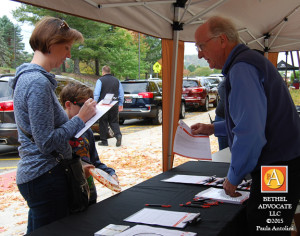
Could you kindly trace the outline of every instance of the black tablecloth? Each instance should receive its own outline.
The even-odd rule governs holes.
[[[171,177],[176,174],[209,176],[214,175],[221,177],[226,176],[229,164],[225,163],[198,161],[191,161],[158,175],[133,187],[113,196],[90,207],[84,212],[70,216],[47,225],[31,233],[30,235],[55,236],[53,235],[92,236],[96,232],[109,224],[117,224],[135,226],[135,223],[124,222],[123,219],[142,209],[146,203],[169,204],[173,206],[170,208],[159,208],[164,210],[194,212],[200,212],[202,217],[202,221],[196,225],[188,226],[180,230],[196,232],[200,235],[210,236],[211,235],[243,235],[242,231],[245,225],[245,205],[226,204],[226,203],[204,209],[203,208],[181,207],[178,205],[189,201],[200,191],[207,189],[207,187],[198,185],[162,182],[161,180]]]

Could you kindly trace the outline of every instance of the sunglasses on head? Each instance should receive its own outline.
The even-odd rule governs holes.
[[[63,20],[62,21],[60,25],[60,29],[68,30],[70,28],[68,24]]]
[[[79,105],[77,106],[81,107],[85,104],[84,103],[80,103],[75,101],[71,103],[75,104],[73,105]]]

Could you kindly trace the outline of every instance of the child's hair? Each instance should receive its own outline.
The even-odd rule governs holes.
[[[93,98],[93,90],[84,84],[77,82],[70,82],[63,88],[59,95],[60,97],[60,101],[63,107],[65,108],[65,102],[68,101],[73,102],[71,103],[78,102],[83,99]]]

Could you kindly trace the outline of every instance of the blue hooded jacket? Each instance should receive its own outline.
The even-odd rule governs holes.
[[[55,151],[63,155],[64,158],[70,159],[72,156],[72,150],[69,144],[69,140],[81,129],[84,127],[84,123],[79,117],[75,116],[70,120],[58,100],[54,92],[57,86],[57,81],[53,78],[56,76],[44,70],[40,65],[26,63],[17,68],[15,79],[10,80],[9,84],[14,90],[14,109],[15,119],[18,126],[18,138],[21,145],[19,149],[20,160],[18,164],[16,183],[19,184],[26,183],[40,176],[48,171],[58,164],[57,159],[50,153]],[[21,128],[33,136],[34,143],[19,129]]]

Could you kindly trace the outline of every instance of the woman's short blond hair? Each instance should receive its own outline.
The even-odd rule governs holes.
[[[56,44],[72,42],[83,42],[84,38],[80,32],[72,28],[70,28],[66,22],[58,18],[46,16],[41,19],[36,25],[33,31],[29,41],[31,48],[35,51],[37,50],[43,53],[48,53],[51,45]]]

